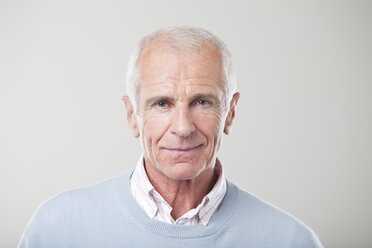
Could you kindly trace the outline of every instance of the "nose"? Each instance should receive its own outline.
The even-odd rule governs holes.
[[[181,106],[177,106],[174,110],[174,114],[172,119],[172,123],[170,129],[171,133],[181,137],[188,137],[193,134],[193,133],[196,129],[194,125],[192,114],[188,106],[182,105]]]

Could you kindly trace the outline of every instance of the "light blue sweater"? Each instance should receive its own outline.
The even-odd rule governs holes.
[[[265,247],[287,247],[299,248],[322,247],[317,237],[309,228],[293,217],[240,189],[232,183],[227,181],[228,189],[225,197],[221,205],[207,226],[199,225],[184,226],[167,224],[149,218],[133,198],[130,189],[130,171],[112,179],[90,186],[61,193],[39,207],[26,228],[18,247],[58,248],[77,247],[160,247],[252,247],[256,248]]]

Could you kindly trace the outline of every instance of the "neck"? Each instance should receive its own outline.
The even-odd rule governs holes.
[[[148,178],[155,189],[172,208],[171,216],[176,220],[177,219],[190,210],[197,207],[202,201],[205,195],[209,193],[215,184],[218,178],[218,174],[216,170],[215,166],[210,166],[194,178],[186,180],[175,180],[168,177],[161,172],[145,159],[145,168]]]

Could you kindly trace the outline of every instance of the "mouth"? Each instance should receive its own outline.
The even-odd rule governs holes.
[[[169,152],[180,153],[186,153],[194,151],[200,148],[201,146],[202,148],[202,144],[199,144],[201,145],[187,147],[183,147],[167,148],[163,148],[166,150],[171,151]]]

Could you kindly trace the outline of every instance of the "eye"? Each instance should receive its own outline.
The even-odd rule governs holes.
[[[208,101],[204,100],[199,100],[198,99],[197,104],[201,105],[205,105],[209,103]]]
[[[163,108],[167,106],[167,103],[164,101],[158,101],[156,104],[156,106]]]

